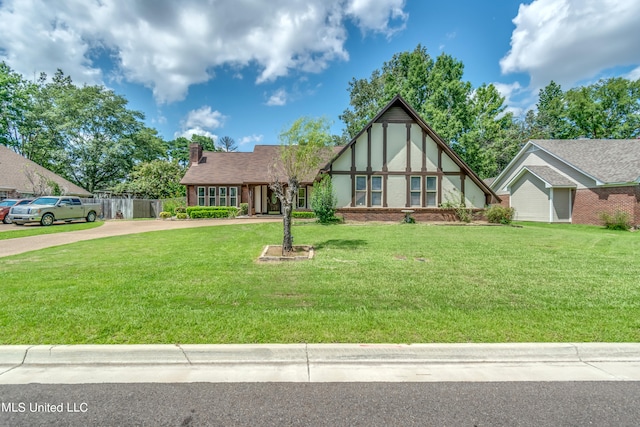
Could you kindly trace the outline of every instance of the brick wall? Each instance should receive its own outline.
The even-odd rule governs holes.
[[[499,205],[505,207],[510,207],[510,195],[508,194],[503,194],[499,195],[501,201],[500,203],[496,203]],[[493,200],[492,203],[492,204],[496,204]]]
[[[611,187],[605,188],[583,189],[577,190],[575,194],[572,217],[572,223],[579,224],[584,224],[603,225],[599,217],[600,213],[605,212],[612,214],[618,210],[626,212],[632,217],[632,224],[636,225],[640,224],[640,187],[634,186],[632,187]]]
[[[337,215],[344,217],[345,221],[384,221],[401,222],[406,217],[401,208],[377,208],[373,209],[359,208],[341,208],[337,210]],[[455,213],[453,209],[422,208],[410,208],[415,212],[410,215],[418,222],[453,222],[457,221]],[[474,209],[474,219],[482,219],[482,209]]]

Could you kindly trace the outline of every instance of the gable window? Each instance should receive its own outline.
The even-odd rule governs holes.
[[[229,206],[233,206],[236,207],[237,205],[237,192],[238,188],[236,187],[229,187]]]
[[[306,188],[299,188],[298,191],[298,198],[297,207],[300,208],[306,208]]]
[[[437,207],[437,177],[426,177],[426,207]]]
[[[227,206],[227,188],[225,187],[219,187],[219,205],[222,206]]]
[[[197,187],[197,194],[198,202],[198,206],[205,206],[205,187]]]
[[[382,176],[371,176],[371,206],[382,206]]]
[[[421,201],[422,181],[421,177],[417,176],[411,176],[410,179],[410,206],[421,206]]]
[[[209,206],[216,206],[216,187],[210,187],[208,188],[209,196]]]
[[[367,176],[355,176],[356,180],[355,203],[356,206],[366,206],[367,198],[366,200],[367,188]]]

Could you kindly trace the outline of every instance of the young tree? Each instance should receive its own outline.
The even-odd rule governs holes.
[[[289,129],[282,131],[279,137],[281,143],[279,156],[275,160],[270,170],[271,178],[270,188],[274,191],[281,203],[283,211],[283,236],[282,252],[285,256],[293,251],[293,237],[291,231],[291,219],[293,206],[300,184],[304,180],[313,180],[323,162],[327,160],[330,153],[331,136],[329,132],[330,124],[326,118],[316,119],[303,117],[296,120]]]
[[[227,136],[224,136],[218,139],[218,145],[221,150],[221,151],[228,152],[232,152],[237,151],[237,146],[235,142],[231,137]]]
[[[317,218],[320,223],[325,224],[332,223],[335,219],[335,212],[337,204],[337,198],[334,192],[331,178],[329,175],[325,175],[321,180],[314,183],[313,187],[313,191],[311,195],[311,207]]]

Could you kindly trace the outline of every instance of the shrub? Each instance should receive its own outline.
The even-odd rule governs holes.
[[[180,209],[185,209],[186,204],[185,198],[175,198],[171,199],[166,199],[162,200],[162,209],[163,211],[171,213],[172,216],[179,212],[180,213]],[[186,210],[181,210],[183,213]]]
[[[506,207],[499,205],[492,205],[485,211],[485,215],[489,223],[495,223],[504,224],[506,225],[511,223],[515,214],[515,208]]]
[[[240,215],[248,215],[249,205],[248,203],[241,203],[240,206]]]
[[[179,212],[176,214],[176,218],[180,220],[183,220],[188,218],[188,214],[187,216],[186,212]]]
[[[325,224],[336,222],[335,214],[337,203],[337,198],[334,193],[331,178],[329,175],[325,175],[319,182],[314,182],[313,189],[311,196],[311,207],[315,215],[320,223]]]
[[[631,216],[627,212],[616,210],[613,215],[606,212],[602,212],[599,216],[605,227],[610,230],[622,230],[626,231],[632,228],[631,220]]]
[[[189,217],[193,219],[200,218],[232,218],[236,217],[238,212],[238,208],[234,207],[218,206],[192,206],[186,208],[187,213]]]
[[[458,220],[462,222],[469,223],[473,220],[473,208],[467,208],[462,196],[462,195],[457,189],[448,193],[446,197],[446,201],[441,204],[441,208],[452,209],[455,213]]]
[[[186,207],[184,206],[179,206],[175,208],[175,213],[178,214],[182,213],[186,213]]]
[[[308,211],[293,211],[292,214],[292,218],[305,219],[317,218],[314,212]]]
[[[159,217],[162,219],[167,219],[172,217],[172,216],[171,212],[163,211],[159,213]]]

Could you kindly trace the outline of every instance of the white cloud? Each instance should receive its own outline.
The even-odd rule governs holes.
[[[264,138],[262,134],[260,135],[252,134],[254,135],[246,136],[241,138],[239,144],[241,146],[245,145],[258,143],[262,142],[263,138]]]
[[[347,14],[357,23],[363,32],[369,31],[373,32],[382,33],[390,37],[395,33],[404,29],[409,15],[403,11],[405,4],[405,0],[349,0],[346,9]]]
[[[195,134],[217,139],[217,135],[212,132],[214,130],[223,126],[227,117],[218,111],[212,111],[211,106],[204,106],[196,110],[189,111],[185,119],[181,121],[181,130],[175,133],[175,137],[182,136],[189,139]]]
[[[531,90],[545,86],[552,80],[564,86],[573,84],[581,80],[594,77],[601,71],[618,66],[640,64],[640,24],[640,2],[629,0],[534,0],[530,5],[521,4],[517,15],[513,21],[516,26],[511,39],[511,49],[500,62],[502,73],[526,72],[531,76]]]
[[[266,105],[271,106],[282,106],[286,105],[288,99],[288,95],[286,91],[286,90],[281,88],[274,92],[269,98],[266,103]]]
[[[626,78],[633,81],[640,79],[640,67],[637,67],[626,75],[625,78]]]
[[[42,70],[51,73],[60,67],[77,82],[94,84],[104,79],[96,61],[97,55],[106,53],[115,59],[118,72],[126,81],[143,84],[152,89],[155,97],[160,103],[184,100],[191,85],[205,82],[214,77],[214,70],[221,66],[229,66],[239,70],[249,65],[257,65],[260,70],[256,83],[272,81],[293,71],[319,72],[327,68],[332,61],[349,59],[344,46],[347,36],[346,21],[350,20],[364,32],[375,32],[390,35],[404,27],[407,17],[403,10],[405,0],[273,0],[266,2],[247,0],[216,2],[214,7],[205,7],[200,0],[159,0],[151,2],[123,0],[67,0],[61,3],[42,0],[4,0],[0,5],[0,60],[4,60],[15,70],[29,76]]]
[[[207,129],[215,129],[223,126],[227,117],[218,111],[212,111],[211,106],[204,106],[196,110],[189,111],[185,120],[184,121],[184,126],[188,128],[191,127],[199,127]]]
[[[186,130],[180,132],[176,132],[173,137],[183,137],[190,140],[192,136],[195,135],[205,136],[210,138],[216,141],[218,137],[218,135],[208,131],[201,128],[194,128]]]

